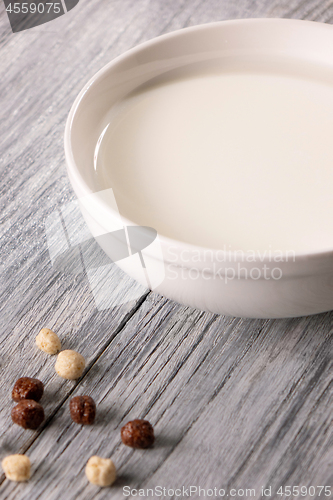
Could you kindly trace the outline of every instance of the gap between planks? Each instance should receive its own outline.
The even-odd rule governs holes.
[[[85,371],[82,377],[78,379],[73,387],[71,387],[66,395],[56,407],[42,425],[40,429],[36,431],[36,433],[28,442],[28,443],[19,450],[19,453],[25,454],[33,444],[41,435],[58,412],[81,383],[97,362],[98,360],[116,337],[125,328],[127,324],[130,320],[136,313],[147,299],[151,293],[149,290],[146,294],[141,297],[129,313],[125,316],[116,329],[113,335],[111,335],[109,340],[102,349],[92,361],[89,367]],[[0,477],[0,486],[2,485],[6,478],[3,472]]]

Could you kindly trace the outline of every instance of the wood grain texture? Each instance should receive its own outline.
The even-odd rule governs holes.
[[[1,458],[12,452],[26,452],[33,462],[33,475],[29,483],[17,485],[1,478],[0,499],[80,499],[123,498],[122,486],[149,488],[160,485],[170,488],[194,485],[203,487],[256,488],[256,499],[261,497],[260,486],[307,485],[331,485],[333,477],[332,426],[332,313],[303,318],[274,321],[237,319],[217,316],[187,308],[145,291],[113,265],[108,276],[112,291],[108,309],[98,310],[86,272],[70,273],[59,270],[50,263],[45,223],[48,217],[69,204],[74,198],[65,169],[63,147],[64,124],[72,102],[85,82],[108,61],[133,46],[160,34],[184,27],[218,20],[247,17],[287,17],[333,22],[333,2],[313,0],[183,0],[80,0],[79,4],[68,14],[48,24],[17,34],[11,32],[2,1],[0,5],[0,146],[1,204],[0,359],[2,380],[0,396],[0,434]],[[13,405],[9,395],[14,381],[21,375],[37,376],[47,384],[43,401],[47,417],[45,424],[38,432],[24,431],[10,422],[10,411]],[[62,339],[64,347],[76,349],[87,358],[87,367],[83,378],[76,383],[63,381],[54,374],[54,360],[34,347],[34,337],[42,326],[54,328]],[[119,431],[122,424],[133,417],[147,417],[155,426],[157,441],[153,450],[134,451],[121,445]],[[101,490],[87,483],[84,474],[85,463],[92,453],[113,457],[119,472],[119,479],[112,489]],[[91,394],[98,404],[97,424],[90,428],[81,428],[69,420],[68,402],[71,394]]]
[[[48,427],[30,448],[28,453],[35,467],[34,479],[27,485],[6,485],[2,493],[9,499],[29,497],[55,499],[65,490],[68,499],[109,498],[110,492],[88,485],[83,473],[86,461],[91,454],[112,457],[117,465],[119,477],[112,489],[112,498],[123,498],[122,487],[129,484],[133,488],[175,487],[198,485],[204,488],[254,488],[259,499],[262,486],[278,487],[285,484],[320,485],[332,480],[332,392],[331,388],[332,350],[332,314],[289,320],[249,320],[228,318],[210,315],[184,307],[151,294],[91,368],[74,394],[91,394],[96,400],[98,411],[96,425],[91,428],[81,427],[70,421],[67,401],[57,413]],[[154,425],[157,439],[153,449],[144,451],[131,450],[120,443],[120,428],[126,421],[136,417],[148,418]]]

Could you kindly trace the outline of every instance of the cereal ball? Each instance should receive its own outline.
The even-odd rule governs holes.
[[[135,448],[147,448],[151,446],[154,442],[154,431],[152,425],[148,421],[140,419],[136,419],[125,424],[121,429],[121,438],[123,443],[128,446]]]
[[[89,396],[77,396],[72,398],[70,402],[70,414],[73,421],[78,424],[85,425],[91,425],[94,423],[96,412],[96,406],[94,400]]]
[[[83,356],[75,351],[71,350],[64,350],[58,354],[56,363],[55,364],[55,369],[58,374],[63,378],[71,380],[75,380],[79,378],[82,374],[85,367],[85,360]]]
[[[44,419],[44,411],[42,406],[38,403],[33,400],[24,399],[19,402],[12,410],[11,415],[13,422],[22,427],[26,429],[37,429]]]
[[[40,380],[32,378],[26,377],[20,377],[16,382],[13,389],[12,394],[12,399],[17,402],[23,399],[28,399],[36,401],[40,400],[43,394],[44,390],[44,385]]]
[[[28,457],[24,455],[20,454],[13,454],[15,455],[10,455],[6,457],[2,460],[2,467],[6,476],[6,478],[12,481],[27,481],[30,477],[30,461]]]
[[[111,459],[107,459],[101,458],[97,456],[92,456],[88,461],[85,470],[86,475],[89,481],[93,484],[100,486],[110,486],[116,479],[116,469],[114,464]]]
[[[61,350],[61,343],[59,337],[51,330],[47,328],[43,328],[39,333],[36,338],[36,343],[38,348],[47,353],[52,355],[55,354]]]

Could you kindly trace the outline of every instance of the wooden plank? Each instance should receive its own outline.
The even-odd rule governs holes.
[[[333,459],[332,405],[333,401],[332,380],[332,313],[324,316],[269,322],[249,351],[242,359],[227,383],[218,383],[218,376],[215,380],[216,388],[212,399],[176,449],[154,476],[145,483],[146,488],[160,484],[198,484],[207,489],[214,486],[228,490],[232,488],[255,488],[257,498],[261,498],[261,487],[272,487],[273,497],[279,498],[276,494],[280,486],[292,485],[315,486],[332,484],[331,464]],[[200,461],[193,458],[200,456]]]
[[[48,427],[28,451],[35,468],[33,479],[28,485],[5,484],[1,492],[7,498],[19,499],[37,494],[36,498],[56,499],[66,490],[66,499],[123,498],[123,486],[128,485],[132,488],[153,488],[159,485],[169,488],[196,485],[206,488],[254,488],[258,492],[254,498],[260,498],[261,485],[276,487],[290,484],[310,486],[329,485],[331,480],[332,444],[332,338],[331,334],[333,314],[286,320],[250,320],[226,318],[207,314],[177,305],[151,294],[93,366],[74,393],[92,395],[97,403],[99,415],[95,427],[81,427],[71,422],[67,401]],[[155,448],[146,451],[131,450],[120,443],[120,428],[125,422],[134,417],[148,418],[154,425],[157,438]],[[92,454],[112,457],[118,467],[119,479],[112,489],[101,490],[89,484],[84,475],[84,465]]]
[[[0,308],[2,321],[0,327],[2,379],[6,390],[1,393],[0,425],[1,457],[11,452],[25,450],[39,433],[23,430],[12,424],[10,414],[12,406],[11,389],[16,379],[23,375],[39,377],[50,389],[44,400],[47,422],[76,384],[61,380],[54,372],[55,357],[49,357],[36,349],[34,339],[40,328],[47,325],[60,335],[64,347],[78,350],[86,357],[87,370],[145,298],[147,291],[125,275],[114,265],[109,267],[107,279],[112,291],[108,293],[108,310],[98,309],[85,272],[71,274],[60,270],[51,265],[45,223],[48,218],[66,207],[74,198],[66,173],[63,150],[63,129],[66,115],[85,75],[81,68],[76,74],[77,89],[72,89],[74,81],[70,78],[73,68],[68,62],[65,49],[68,39],[59,47],[62,32],[44,31],[45,27],[13,35],[7,28],[2,40],[0,94],[3,101],[0,109],[1,187],[1,255]],[[0,22],[6,24],[2,2]],[[121,30],[120,26],[113,31],[116,39]],[[95,345],[94,352],[88,349],[89,341]],[[73,220],[69,232],[74,229],[77,221]],[[84,57],[94,59],[87,51]],[[62,64],[56,64],[63,54]]]
[[[94,452],[114,457],[121,476],[112,492],[113,498],[122,498],[122,485],[151,487],[160,483],[166,486],[196,483],[202,486],[257,487],[261,485],[332,483],[332,434],[330,428],[332,397],[330,373],[332,314],[286,321],[253,321],[218,317],[192,310],[153,295],[148,295],[114,267],[110,272],[110,283],[117,284],[108,310],[98,310],[85,273],[73,275],[60,272],[51,266],[44,224],[46,218],[73,199],[64,164],[63,127],[71,104],[84,83],[109,60],[140,42],[174,29],[217,20],[246,17],[291,17],[333,22],[332,2],[271,0],[227,2],[215,0],[156,1],[134,0],[92,1],[82,0],[70,13],[47,25],[13,35],[0,1],[0,115],[1,235],[0,330],[2,381],[0,418],[1,458],[9,453],[27,450],[37,468],[29,484],[17,485],[5,481],[0,489],[1,498],[65,498],[109,498],[111,490],[99,490],[87,484],[83,471],[86,458]],[[10,421],[10,391],[16,378],[23,375],[37,376],[46,382],[45,406],[47,417],[46,427],[39,433],[21,430]],[[53,373],[54,360],[34,348],[34,337],[42,326],[55,327],[66,348],[75,348],[86,356],[88,364],[86,375],[80,383],[64,382]],[[146,416],[156,425],[157,441],[155,448],[145,452],[129,450],[120,444],[119,429],[123,422],[135,416]],[[95,427],[83,429],[69,422],[68,399],[71,393],[91,392],[99,404],[99,416]],[[135,300],[117,305],[134,294]]]
[[[61,470],[62,478],[61,488],[68,488],[72,480],[70,476],[66,481],[61,463],[63,458],[68,467],[68,457],[66,450],[72,457],[70,469],[77,467],[82,471],[87,454],[111,452],[112,449],[119,449],[119,420],[129,419],[131,415],[148,415],[156,403],[168,406],[169,402],[164,396],[165,385],[176,377],[183,386],[182,374],[178,371],[189,356],[185,344],[192,352],[199,340],[195,334],[199,329],[199,339],[204,338],[203,331],[214,321],[215,317],[177,305],[156,296],[149,296],[132,319],[114,341],[111,348],[105,352],[80,385],[79,393],[90,392],[96,400],[102,419],[92,428],[82,428],[71,424],[68,418],[68,405],[61,411],[62,420],[51,425],[45,434],[48,450],[57,450],[54,458],[59,457],[54,468],[47,473],[53,479]],[[49,457],[42,458],[41,450],[45,448],[45,442],[36,452],[44,464],[48,463]],[[82,440],[81,430],[87,437],[79,446],[73,445],[76,435]],[[156,446],[156,450],[161,454],[162,461],[168,448]],[[52,492],[44,490],[46,495],[53,495],[56,499],[59,492],[53,487]],[[76,488],[84,486],[86,481],[82,474]],[[125,458],[132,453],[131,449],[120,449]],[[36,487],[38,468],[30,487]],[[37,489],[41,492],[47,486],[43,482]],[[166,373],[167,380],[163,382],[163,375],[159,378],[159,373]],[[79,491],[75,488],[71,494],[75,497]],[[227,324],[237,320],[223,319]],[[78,454],[74,458],[72,446]],[[9,495],[8,489],[4,489],[3,494]],[[29,495],[28,491],[24,488],[24,495]],[[12,489],[14,485],[10,484],[6,487]],[[12,494],[19,495],[17,490]],[[153,463],[157,461],[155,455]],[[175,396],[172,390],[171,397]]]
[[[2,324],[1,360],[3,385],[6,389],[1,392],[0,427],[1,457],[11,452],[23,450],[36,439],[39,431],[25,431],[11,422],[10,412],[14,404],[11,398],[11,390],[16,379],[22,376],[31,376],[42,380],[48,389],[43,401],[46,415],[45,425],[78,382],[66,381],[57,376],[54,369],[55,356],[50,356],[38,350],[35,344],[35,337],[42,326],[52,327],[59,335],[64,349],[75,349],[86,358],[87,370],[131,316],[145,298],[147,292],[127,277],[115,266],[113,279],[121,285],[117,287],[115,299],[119,301],[119,292],[125,295],[132,292],[133,286],[140,290],[140,298],[106,310],[99,311],[96,307],[89,288],[82,278],[75,283],[70,275],[65,278],[50,274],[48,282],[49,286],[39,294],[34,286],[26,298],[21,290],[24,300],[21,308],[18,300],[15,325],[13,319],[6,324]],[[11,313],[15,313],[14,306]],[[92,344],[94,349],[89,349]]]

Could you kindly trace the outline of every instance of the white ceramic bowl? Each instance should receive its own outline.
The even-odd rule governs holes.
[[[94,171],[94,157],[96,145],[105,125],[105,115],[116,102],[142,84],[159,75],[193,62],[218,59],[245,51],[255,54],[281,54],[333,66],[333,26],[306,21],[273,19],[247,19],[221,22],[193,27],[167,34],[133,48],[104,67],[85,85],[75,101],[68,117],[65,133],[65,150],[69,177],[80,203],[83,215],[92,233],[107,254],[126,272],[142,283],[171,299],[211,312],[236,316],[270,318],[299,316],[318,313],[333,309],[333,249],[310,253],[300,252],[279,263],[269,280],[252,270],[267,265],[272,268],[271,258],[265,257],[251,263],[243,256],[226,252],[223,258],[214,251],[173,240],[137,226],[137,222],[120,219],[111,190],[99,191]],[[189,262],[188,255],[202,256]],[[132,255],[126,253],[129,244]]]

